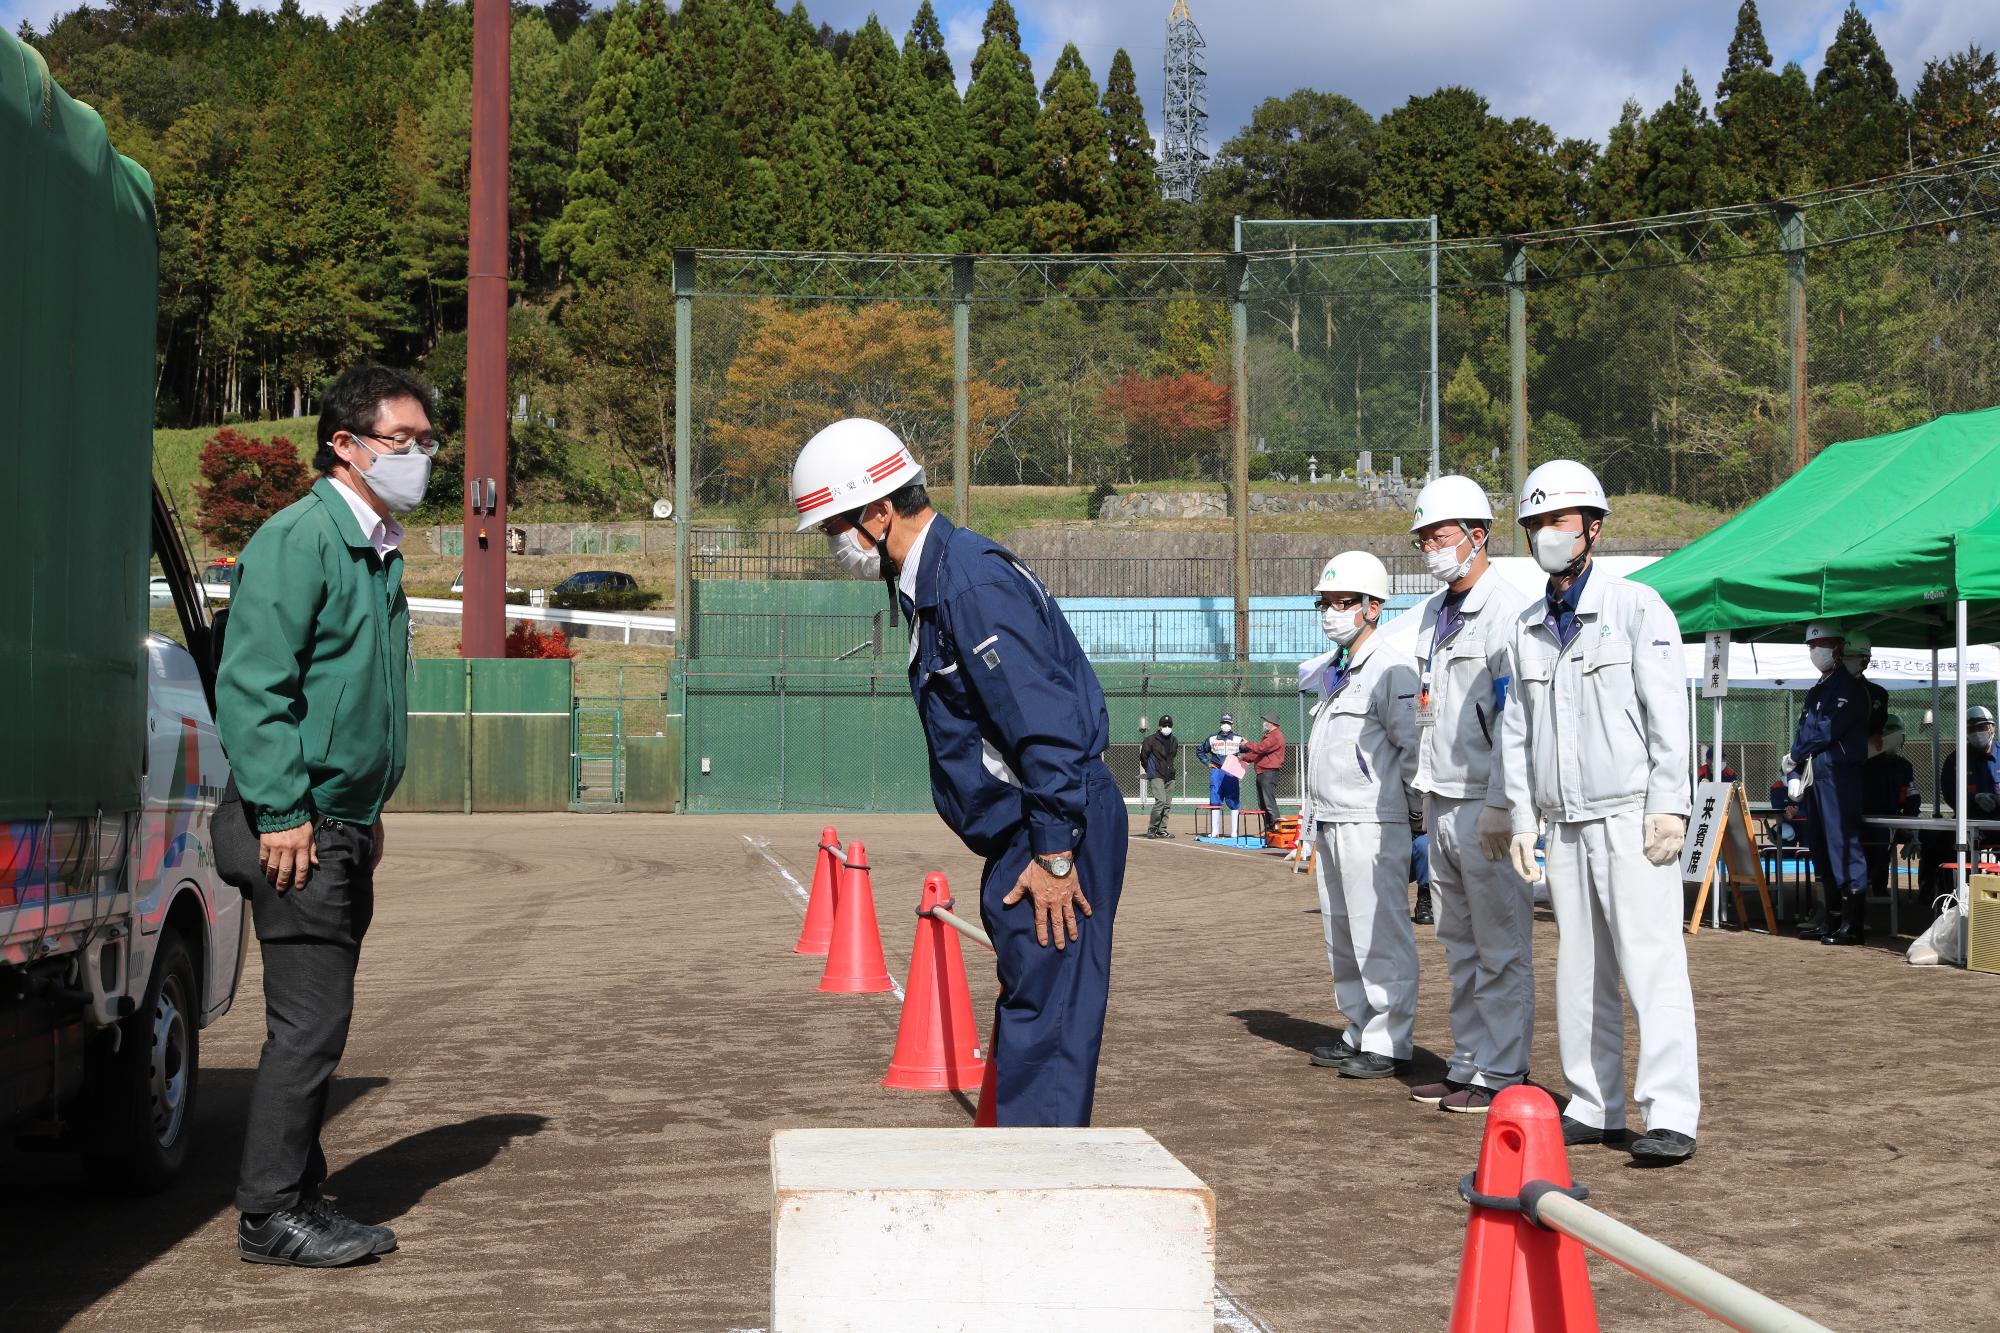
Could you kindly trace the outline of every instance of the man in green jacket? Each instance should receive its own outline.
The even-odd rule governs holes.
[[[392,1231],[348,1219],[318,1193],[328,1170],[319,1142],[331,1081],[349,1034],[359,950],[373,912],[373,874],[385,851],[380,812],[402,775],[406,757],[409,609],[401,587],[403,529],[394,517],[420,502],[439,441],[427,413],[431,390],[405,371],[367,365],[346,371],[326,393],[317,430],[319,479],[307,495],[263,524],[237,562],[217,691],[218,726],[238,789],[260,833],[259,861],[266,874],[251,900],[263,964],[267,1028],[249,1115],[238,1193],[240,1256],[251,1262],[330,1268],[397,1248]]]

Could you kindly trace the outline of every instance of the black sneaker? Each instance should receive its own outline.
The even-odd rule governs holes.
[[[1362,1052],[1339,1065],[1337,1069],[1339,1076],[1360,1079],[1378,1079],[1392,1076],[1403,1068],[1408,1062],[1373,1052]]]
[[[1601,1129],[1589,1126],[1565,1115],[1560,1119],[1565,1146],[1575,1146],[1587,1144],[1617,1144],[1623,1140],[1626,1132],[1622,1127]]]
[[[1310,1063],[1316,1066],[1337,1069],[1360,1054],[1357,1048],[1347,1044],[1343,1041],[1327,1046],[1316,1047],[1310,1054]]]
[[[1435,924],[1434,914],[1429,906],[1420,904],[1411,915],[1412,924],[1423,925],[1431,925]]]
[[[302,1209],[311,1210],[333,1225],[343,1226],[368,1236],[373,1247],[371,1252],[377,1256],[397,1251],[398,1243],[394,1231],[386,1226],[362,1223],[346,1215],[330,1202],[322,1198],[302,1204]]]
[[[315,1268],[331,1268],[351,1264],[371,1256],[374,1238],[354,1228],[336,1223],[308,1204],[299,1208],[268,1214],[261,1224],[253,1225],[247,1215],[239,1220],[239,1257],[246,1262]]]
[[[1629,1145],[1635,1164],[1649,1166],[1668,1166],[1690,1159],[1696,1153],[1696,1139],[1674,1130],[1651,1130],[1637,1138]]]

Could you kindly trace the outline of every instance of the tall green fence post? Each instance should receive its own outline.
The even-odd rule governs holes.
[[[1525,287],[1527,271],[1525,246],[1519,241],[1511,239],[1506,242],[1506,277],[1508,300],[1508,335],[1510,354],[1510,458],[1513,495],[1518,500],[1528,471],[1527,354]]]
[[[676,250],[673,261],[675,296],[675,345],[674,499],[676,652],[688,642],[691,617],[689,542],[689,511],[691,503],[691,396],[692,300],[695,283],[695,251]]]
[[[1795,205],[1780,202],[1774,209],[1779,224],[1781,245],[1786,256],[1788,275],[1786,313],[1789,354],[1789,422],[1795,471],[1803,468],[1808,460],[1808,391],[1805,220],[1803,212]]]
[[[1234,658],[1247,661],[1249,649],[1250,558],[1249,553],[1249,426],[1247,260],[1241,252],[1227,256],[1226,282],[1231,302],[1232,417],[1233,421],[1231,502],[1234,530]]]
[[[957,256],[952,259],[951,274],[953,297],[953,491],[959,525],[968,526],[971,520],[969,505],[969,318],[974,279],[974,260],[969,256]]]

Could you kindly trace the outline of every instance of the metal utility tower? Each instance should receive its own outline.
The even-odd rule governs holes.
[[[1191,203],[1198,201],[1207,157],[1203,149],[1206,109],[1206,72],[1200,61],[1206,45],[1188,10],[1186,0],[1176,0],[1167,23],[1161,173],[1164,197]]]

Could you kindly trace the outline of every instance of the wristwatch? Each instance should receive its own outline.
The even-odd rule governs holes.
[[[1057,878],[1065,878],[1072,874],[1074,863],[1073,857],[1068,852],[1050,857],[1034,856],[1033,861],[1050,875]]]

